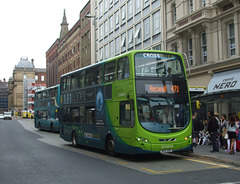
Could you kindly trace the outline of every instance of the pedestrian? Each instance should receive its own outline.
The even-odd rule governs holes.
[[[227,133],[227,123],[228,123],[226,119],[226,115],[224,113],[221,118],[220,133],[220,141],[222,149],[225,149],[226,147],[226,141],[225,137]]]
[[[219,118],[219,114],[217,112],[215,113],[214,114],[214,115],[218,123],[217,134],[219,135],[220,134],[220,130],[221,122]]]
[[[234,146],[236,139],[236,130],[237,130],[239,126],[236,123],[236,118],[233,114],[230,118],[230,119],[227,125],[228,132],[228,136],[230,140],[230,152],[228,153],[233,154],[234,154]]]
[[[208,114],[209,119],[208,122],[208,131],[210,135],[211,143],[212,141],[213,149],[211,151],[212,153],[219,152],[219,150],[217,140],[217,136],[218,122],[215,117],[212,111],[209,111]]]
[[[197,116],[197,112],[195,112],[192,116],[192,129],[193,139],[193,143],[195,146],[196,148],[198,144],[199,134],[199,120]]]
[[[239,134],[239,129],[240,123],[238,115],[235,115],[235,123],[237,124],[238,128],[236,130],[236,137],[234,145],[234,150],[236,153],[238,149],[239,151],[240,146],[239,148],[238,140]]]

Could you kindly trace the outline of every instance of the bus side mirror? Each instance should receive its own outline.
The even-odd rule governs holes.
[[[198,99],[196,102],[196,105],[197,109],[200,109],[201,104],[202,105]]]

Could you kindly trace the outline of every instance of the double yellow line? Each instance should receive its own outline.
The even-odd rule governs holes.
[[[184,160],[195,162],[201,163],[209,165],[213,165],[210,167],[205,167],[208,168],[218,168],[222,167],[226,168],[230,168],[231,166],[224,165],[210,162],[198,160],[194,159],[184,158]],[[185,170],[182,169],[175,170],[161,171],[155,171],[150,169],[144,168],[140,168],[143,170],[156,174],[166,173],[181,172]]]

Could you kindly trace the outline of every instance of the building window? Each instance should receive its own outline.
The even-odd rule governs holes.
[[[192,13],[193,11],[194,4],[193,6],[193,0],[189,0],[189,12]]]
[[[128,30],[128,48],[131,48],[133,45],[133,28],[132,28]]]
[[[228,48],[230,55],[231,56],[235,55],[235,34],[234,27],[234,23],[230,23],[228,26]]]
[[[128,8],[127,10],[128,12],[127,11],[128,16],[128,20],[129,19],[133,17],[133,0],[129,0],[127,4]]]
[[[153,35],[155,35],[159,33],[160,33],[160,11],[159,11],[153,14]]]
[[[109,52],[108,45],[105,45],[105,59],[108,59],[109,58],[108,53]]]
[[[115,40],[115,48],[116,50],[115,51],[116,55],[120,54],[120,39],[118,36]]]
[[[107,12],[108,8],[108,0],[105,0],[104,4],[105,14]]]
[[[103,48],[100,48],[100,61],[104,60],[103,59]]]
[[[38,81],[38,76],[36,74],[35,79],[35,81]]]
[[[119,12],[118,10],[115,14],[115,24],[116,24],[115,28],[117,29],[119,26]]]
[[[161,50],[161,43],[160,45],[155,46],[151,49],[156,50]]]
[[[150,17],[147,18],[143,21],[144,25],[144,40],[148,39],[150,36]]]
[[[202,7],[205,7],[206,5],[206,0],[202,0]]]
[[[121,9],[121,22],[123,25],[126,21],[126,6],[124,5]]]
[[[107,37],[108,35],[108,21],[107,19],[104,23],[104,28],[105,26],[104,32],[105,32],[104,36]]]
[[[109,19],[110,23],[108,24],[110,24],[110,28],[109,32],[112,33],[114,28],[113,25],[113,17],[112,15]]]
[[[135,42],[135,44],[139,44],[141,41],[141,23],[140,23],[136,25],[135,28],[136,31],[134,36]]]
[[[24,74],[23,77],[25,80],[27,78],[26,74]]]
[[[126,50],[126,33],[123,33],[121,36],[121,50],[122,52]]]
[[[143,8],[145,8],[150,5],[150,0],[143,0]]]
[[[110,49],[109,47],[110,51],[110,57],[114,57],[114,41],[111,41],[110,44]]]
[[[44,82],[44,76],[41,76],[41,81]]]
[[[141,10],[141,0],[136,0],[135,3],[135,14],[138,14]]]
[[[110,8],[113,4],[113,0],[109,0]]]
[[[103,25],[104,24],[100,25],[99,32],[100,30],[100,40],[102,40],[104,36],[103,35]]]
[[[172,6],[172,13],[173,25],[174,25],[177,19],[176,9],[176,5],[175,2]]]
[[[193,51],[192,38],[189,38],[188,41],[188,53],[190,64],[191,65],[193,65]]]
[[[201,51],[202,55],[201,53],[202,56],[202,60],[203,62],[207,62],[207,45],[206,32],[205,32],[201,34]]]
[[[104,1],[100,2],[99,7],[99,16],[101,17],[103,14],[103,2]]]

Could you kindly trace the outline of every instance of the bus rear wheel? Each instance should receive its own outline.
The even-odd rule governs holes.
[[[112,136],[108,136],[107,140],[106,141],[106,150],[107,154],[111,155],[112,156],[116,155],[115,154],[114,149],[115,151],[115,145],[114,140]]]
[[[77,147],[77,143],[76,134],[74,131],[72,134],[72,143],[73,147]]]
[[[53,129],[53,123],[51,123],[50,131],[53,133],[54,132]]]

